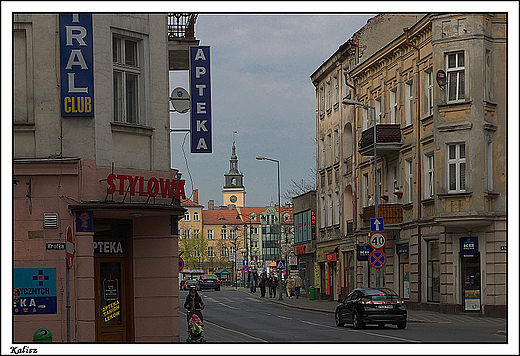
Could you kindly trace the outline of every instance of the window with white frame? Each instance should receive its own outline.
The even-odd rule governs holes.
[[[327,136],[327,158],[326,165],[328,166],[332,165],[332,137],[330,132]]]
[[[412,202],[413,194],[412,190],[413,186],[412,164],[412,159],[409,159],[405,160],[405,172],[406,176],[405,181],[406,187],[407,201],[408,203]]]
[[[190,215],[189,211],[186,211],[184,214],[184,220],[186,221],[190,221]]]
[[[339,130],[337,129],[335,129],[333,134],[334,146],[334,154],[335,162],[338,162],[339,160],[340,149],[339,148]]]
[[[338,77],[336,74],[333,78],[333,88],[334,86],[333,101],[334,105],[338,104],[339,90],[338,81]]]
[[[434,196],[434,156],[433,152],[425,155],[425,168],[426,172],[425,177],[425,197],[426,199],[431,198]]]
[[[191,230],[189,229],[185,229],[184,228],[183,235],[185,239],[189,239],[190,238]]]
[[[208,246],[208,257],[211,258],[215,258],[215,255],[214,246]]]
[[[320,112],[320,116],[324,114],[325,106],[325,93],[324,88],[322,85],[319,90],[319,99],[320,107],[319,105]]]
[[[362,127],[363,131],[367,130],[369,126],[369,121],[368,108],[363,108],[362,111]]]
[[[326,96],[327,94],[326,103],[326,109],[328,112],[331,108],[331,100],[332,102],[331,93],[331,84],[329,80],[327,83],[326,81]]]
[[[407,126],[411,124],[412,124],[413,112],[413,92],[412,88],[414,82],[410,81],[406,83],[405,84],[405,125]]]
[[[200,229],[195,229],[194,228],[193,233],[194,238],[200,238]]]
[[[430,69],[429,70],[425,72],[426,80],[425,79],[426,88],[427,106],[428,114],[431,115],[433,114],[433,90],[434,86],[433,75],[433,71],[434,70]]]
[[[460,51],[446,54],[446,63],[448,103],[449,102],[463,101],[465,98],[465,64],[464,51]]]
[[[140,82],[142,75],[142,67],[140,61],[141,41],[114,34],[113,37],[113,46],[112,50],[113,58],[113,115],[114,121],[137,124],[140,123],[140,115],[139,98],[141,94],[139,90],[141,84]]]
[[[397,118],[398,120],[398,109],[397,92],[397,88],[393,88],[395,89],[390,90],[390,124],[394,124],[398,123]]]
[[[466,177],[465,143],[458,143],[454,144],[448,144],[448,162],[447,160],[448,168],[448,192],[464,192],[466,189],[465,183]]]
[[[228,257],[229,257],[229,251],[227,246],[222,246],[221,249],[221,258]]]
[[[200,221],[200,216],[199,212],[194,212],[193,215],[193,221]]]
[[[227,230],[225,229],[221,229],[221,240],[227,240]]]
[[[235,240],[236,238],[236,231],[235,229],[231,229],[230,231],[229,238],[231,240]]]
[[[381,124],[382,122],[382,103],[381,98],[377,98],[375,101],[375,113],[376,117],[375,120],[376,120],[375,124]]]
[[[200,252],[198,247],[194,247],[194,257],[196,258],[200,258],[201,256]]]
[[[214,240],[214,230],[212,229],[208,229],[207,232],[207,236],[208,240]]]
[[[234,256],[236,253],[236,251],[235,246],[230,246],[230,254]]]

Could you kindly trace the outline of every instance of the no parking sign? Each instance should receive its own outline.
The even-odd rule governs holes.
[[[386,263],[386,255],[383,251],[378,250],[372,251],[369,256],[369,262],[371,266],[375,268],[379,268],[383,267]]]

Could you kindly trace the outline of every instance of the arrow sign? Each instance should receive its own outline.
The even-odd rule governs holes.
[[[381,216],[381,218],[371,218],[370,220],[371,232],[379,232],[384,231],[384,220]]]

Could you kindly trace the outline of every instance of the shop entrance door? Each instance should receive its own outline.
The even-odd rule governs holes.
[[[476,311],[480,312],[481,308],[481,298],[480,300],[481,291],[480,259],[478,255],[470,257],[462,257],[462,280],[464,304],[464,311]]]

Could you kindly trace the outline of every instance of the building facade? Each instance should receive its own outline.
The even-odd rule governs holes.
[[[179,342],[177,220],[185,214],[179,202],[184,196],[184,183],[177,171],[170,169],[169,94],[168,71],[175,68],[169,67],[168,14],[76,14],[14,14],[13,31],[14,70],[13,157],[14,188],[13,192],[14,342],[30,342],[35,331],[44,325],[53,335],[53,342]],[[194,45],[199,42],[193,38],[183,38]]]
[[[381,268],[371,268],[367,262],[356,261],[355,285],[387,286],[395,290],[412,306],[450,312],[470,311],[493,316],[503,316],[506,312],[506,187],[505,176],[507,156],[505,146],[506,108],[506,67],[507,19],[505,14],[427,14],[412,25],[404,27],[403,32],[349,70],[348,75],[356,90],[353,101],[343,100],[346,116],[354,122],[355,172],[357,190],[355,244],[359,246],[367,245],[370,232],[370,219],[375,217],[375,203],[373,199],[377,196],[378,215],[384,222],[386,264]],[[377,150],[377,169],[374,168],[374,154]]]

